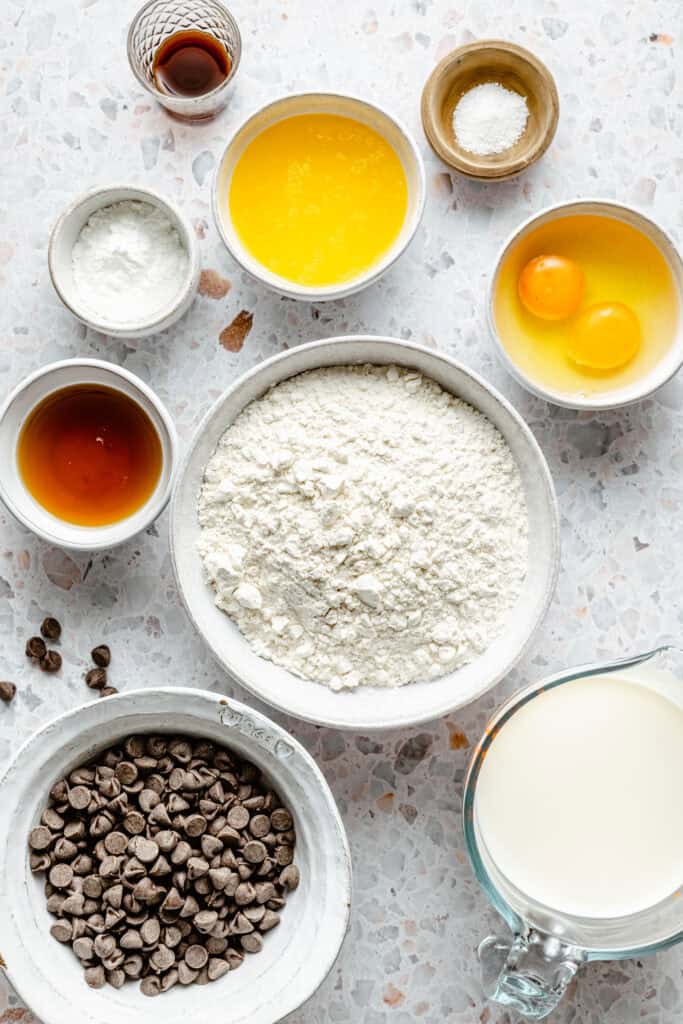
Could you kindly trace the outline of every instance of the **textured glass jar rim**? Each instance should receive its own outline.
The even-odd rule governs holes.
[[[507,722],[520,708],[540,694],[563,684],[598,674],[607,674],[637,666],[669,652],[680,654],[680,648],[669,645],[662,645],[636,656],[621,659],[608,663],[578,666],[574,671],[564,672],[531,684],[509,697],[488,721],[484,734],[475,747],[466,776],[463,801],[463,825],[466,849],[476,877],[489,901],[514,933],[521,934],[537,926],[525,920],[510,904],[501,893],[482,856],[483,841],[478,829],[475,816],[475,800],[476,786],[481,766],[494,739]],[[680,928],[661,939],[636,946],[601,949],[578,942],[570,934],[559,936],[563,941],[570,941],[583,951],[587,960],[623,959],[649,954],[669,947],[683,940],[683,929]],[[491,857],[492,864],[513,891],[519,892],[530,905],[538,908],[551,918],[555,912],[563,919],[582,924],[593,919],[580,918],[542,906],[506,879]],[[618,920],[623,923],[633,920],[634,924],[657,908],[651,907]],[[606,919],[600,923],[607,927],[617,919]]]
[[[136,13],[129,27],[127,35],[127,54],[130,67],[136,79],[143,88],[163,105],[165,100],[173,103],[174,107],[191,109],[200,102],[204,104],[213,97],[217,98],[233,79],[240,63],[242,50],[242,40],[238,23],[229,10],[218,0],[210,0],[211,4],[219,9],[235,34],[235,53],[229,55],[231,60],[231,68],[225,79],[212,90],[195,97],[176,96],[156,88],[139,70],[133,52],[133,43],[134,35],[140,21],[153,8],[167,0],[147,0]]]

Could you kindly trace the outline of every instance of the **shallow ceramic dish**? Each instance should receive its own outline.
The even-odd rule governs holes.
[[[331,792],[312,758],[291,735],[266,717],[237,702],[208,692],[186,688],[165,688],[134,691],[94,702],[60,716],[37,732],[20,749],[0,782],[0,871],[4,894],[0,906],[0,952],[9,980],[43,1024],[73,1024],[74,1019],[91,1024],[185,1024],[189,1019],[218,1020],[226,1024],[272,1024],[296,1009],[313,994],[332,968],[347,930],[351,892],[351,863],[345,833]],[[186,733],[220,742],[258,765],[280,793],[294,816],[297,833],[296,861],[301,871],[301,884],[289,897],[278,928],[269,934],[262,951],[219,980],[202,988],[177,986],[152,1001],[135,984],[91,990],[84,981],[82,968],[69,947],[57,943],[48,932],[53,919],[46,908],[42,876],[34,877],[29,869],[26,836],[38,821],[52,783],[87,758],[126,734],[146,731]]]
[[[475,42],[458,48],[445,56],[435,68],[426,83],[422,94],[421,111],[424,130],[430,144],[439,157],[456,170],[470,177],[486,180],[501,180],[520,173],[540,158],[552,142],[559,118],[559,99],[554,80],[549,70],[536,56],[520,46],[504,41],[489,40]],[[459,145],[453,130],[453,111],[466,91],[485,82],[495,82],[526,97],[529,114],[525,131],[515,145],[499,154],[482,155],[469,152]]]
[[[124,184],[90,190],[76,198],[63,212],[53,227],[49,240],[48,263],[52,283],[60,299],[75,317],[88,326],[101,333],[116,337],[141,337],[158,333],[175,323],[188,309],[195,296],[200,274],[200,267],[198,243],[192,227],[176,205],[155,191],[133,185]],[[125,200],[146,202],[161,209],[173,224],[188,255],[188,266],[185,278],[179,285],[177,294],[173,300],[148,318],[135,320],[125,316],[125,296],[121,299],[122,320],[112,321],[98,315],[75,286],[72,267],[72,250],[81,230],[93,213],[104,207]]]
[[[214,218],[223,241],[237,263],[260,282],[280,294],[296,299],[319,301],[341,298],[355,293],[374,282],[398,259],[412,239],[421,219],[425,200],[425,177],[422,159],[412,136],[393,116],[376,104],[350,96],[334,93],[302,93],[280,98],[268,104],[249,117],[237,130],[229,142],[217,168],[214,180],[212,198]],[[292,116],[311,113],[340,115],[354,119],[374,129],[391,144],[399,157],[406,175],[408,191],[408,206],[402,229],[390,249],[383,257],[354,279],[334,285],[314,286],[299,285],[270,271],[254,258],[241,241],[232,222],[229,206],[229,192],[233,172],[240,157],[251,141],[270,125]]]
[[[543,454],[525,423],[506,400],[475,374],[449,358],[434,351],[388,338],[354,336],[310,343],[265,361],[238,380],[215,404],[200,425],[179,472],[171,507],[171,552],[179,590],[190,617],[220,663],[241,684],[268,703],[302,719],[341,728],[370,730],[411,725],[433,719],[459,708],[495,685],[516,663],[528,647],[545,614],[554,591],[559,563],[558,511],[552,481]],[[386,690],[362,686],[351,692],[334,692],[323,685],[303,679],[257,656],[229,617],[216,607],[212,590],[205,581],[196,545],[200,534],[196,506],[206,464],[225,430],[248,403],[284,379],[317,367],[356,363],[397,364],[417,369],[485,414],[503,434],[519,465],[525,489],[529,515],[529,534],[532,539],[530,563],[523,591],[500,637],[473,663],[436,680]]]
[[[152,523],[164,509],[169,500],[177,461],[177,435],[172,419],[157,395],[140,379],[128,371],[108,362],[90,359],[72,359],[50,364],[36,371],[19,384],[8,396],[0,408],[0,497],[10,511],[23,525],[50,543],[80,551],[95,551],[112,547],[131,539]],[[122,392],[136,402],[150,418],[160,440],[162,452],[162,466],[157,486],[144,505],[131,515],[111,524],[100,526],[81,526],[61,520],[39,504],[26,487],[20,474],[17,456],[18,442],[22,427],[32,411],[43,399],[63,388],[88,383],[101,385]]]
[[[636,208],[607,200],[597,199],[582,199],[552,205],[527,219],[505,240],[497,256],[487,295],[487,319],[490,333],[502,362],[519,383],[533,393],[554,404],[570,408],[593,410],[620,407],[637,401],[649,395],[672,377],[683,364],[683,319],[680,314],[683,303],[683,261],[672,240],[666,232]],[[526,235],[543,225],[559,218],[581,214],[613,217],[637,229],[653,242],[668,264],[678,291],[679,299],[679,314],[676,334],[671,346],[662,359],[643,378],[620,389],[586,394],[551,390],[527,375],[513,362],[501,340],[496,327],[495,310],[495,299],[499,275],[508,254]]]

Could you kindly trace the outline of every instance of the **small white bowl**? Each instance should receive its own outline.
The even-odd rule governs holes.
[[[176,205],[155,191],[133,185],[124,184],[89,190],[75,199],[62,213],[52,229],[48,250],[48,264],[52,283],[60,299],[77,319],[97,331],[107,335],[123,338],[148,336],[164,330],[173,324],[187,311],[195,296],[200,273],[199,249],[193,228]],[[176,229],[188,256],[188,266],[185,278],[180,284],[175,299],[146,320],[135,320],[125,316],[125,295],[121,300],[122,315],[120,320],[112,321],[98,315],[74,284],[72,262],[73,247],[84,225],[96,210],[124,200],[134,200],[151,204],[164,212]]]
[[[356,730],[375,730],[415,725],[448,714],[480,696],[503,678],[526,652],[544,617],[554,592],[559,566],[559,527],[557,503],[547,463],[531,431],[511,405],[483,379],[442,353],[390,338],[355,336],[308,343],[269,359],[242,376],[217,400],[198,428],[179,471],[171,506],[170,542],[172,558],[180,595],[191,619],[216,658],[233,678],[261,699],[287,713],[321,725]],[[522,592],[506,621],[501,635],[474,662],[436,679],[393,688],[359,687],[351,692],[335,692],[324,685],[300,677],[257,655],[233,621],[216,606],[214,593],[204,577],[197,545],[200,535],[196,503],[207,464],[220,438],[243,409],[273,386],[297,374],[319,367],[361,363],[394,364],[416,369],[484,414],[501,432],[516,459],[523,482],[529,517],[529,565]]]
[[[554,204],[531,216],[512,232],[502,245],[495,262],[495,269],[489,284],[487,298],[487,320],[490,334],[495,344],[499,358],[514,378],[526,389],[549,402],[563,407],[590,410],[597,410],[620,407],[643,399],[669,380],[683,364],[683,262],[672,239],[665,231],[640,211],[628,205],[601,199],[581,199]],[[646,376],[622,388],[583,395],[579,393],[554,391],[523,372],[512,360],[501,340],[496,327],[494,306],[499,274],[510,251],[524,237],[544,224],[560,218],[575,215],[593,215],[610,217],[640,230],[657,248],[669,266],[678,291],[679,316],[676,336],[669,350]]]
[[[414,236],[422,216],[425,200],[425,174],[422,158],[413,137],[396,119],[380,106],[363,99],[336,93],[315,92],[290,95],[277,99],[263,107],[246,119],[231,138],[218,165],[213,184],[213,213],[220,234],[228,250],[239,265],[268,288],[293,299],[321,301],[343,298],[359,291],[379,279],[404,251]],[[402,229],[390,249],[383,257],[354,279],[334,285],[312,286],[300,285],[270,271],[254,258],[241,241],[232,222],[229,205],[229,194],[232,176],[239,158],[251,141],[272,124],[290,117],[304,114],[333,114],[347,117],[363,123],[381,134],[396,151],[406,175],[408,194],[408,205]]]
[[[244,705],[209,692],[187,688],[158,688],[124,693],[81,706],[46,724],[21,747],[0,782],[0,876],[3,880],[3,897],[0,901],[0,951],[9,980],[43,1024],[71,1024],[75,1020],[96,1024],[186,1024],[189,1020],[220,1021],[224,1024],[272,1024],[295,1010],[313,994],[333,967],[348,927],[351,896],[351,861],[344,828],[328,785],[310,755],[290,734],[266,717]],[[247,957],[239,969],[204,987],[178,985],[155,999],[144,996],[136,983],[93,990],[85,982],[82,968],[70,948],[57,942],[48,931],[54,920],[47,910],[42,877],[33,876],[28,865],[27,834],[38,822],[52,784],[78,765],[127,734],[141,732],[172,733],[204,737],[232,749],[258,766],[282,797],[294,817],[297,838],[295,861],[301,871],[301,883],[288,899],[279,926],[269,934],[259,955]]]
[[[140,379],[128,371],[108,362],[89,359],[73,359],[50,364],[34,372],[11,392],[0,408],[0,497],[10,511],[23,525],[48,542],[59,546],[82,551],[94,551],[109,548],[125,542],[143,530],[158,517],[168,502],[176,470],[178,442],[175,427],[167,410],[155,393]],[[43,399],[61,389],[79,384],[97,384],[122,392],[137,403],[149,417],[158,435],[162,450],[162,468],[156,488],[145,504],[133,514],[115,523],[101,526],[79,526],[65,521],[55,516],[38,503],[25,486],[19,470],[17,454],[18,442],[22,427],[32,411]]]

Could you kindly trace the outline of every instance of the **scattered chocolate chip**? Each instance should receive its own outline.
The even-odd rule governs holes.
[[[99,695],[102,698],[104,698],[115,695],[119,692],[117,688],[110,686],[106,686],[100,690]]]
[[[13,682],[3,681],[0,684],[0,698],[4,703],[9,704],[13,699],[16,693],[16,686]]]
[[[41,658],[39,663],[41,668],[44,672],[53,673],[59,671],[62,666],[62,657],[59,652],[52,650],[48,650]]]
[[[111,652],[109,646],[102,644],[95,647],[91,652],[91,657],[96,666],[103,668],[107,668],[111,661]]]
[[[46,617],[43,621],[40,627],[40,634],[46,639],[52,641],[56,641],[60,638],[62,629],[61,625],[57,619],[53,617]]]
[[[102,690],[107,684],[107,673],[105,669],[101,668],[93,668],[88,671],[85,676],[85,681],[88,688]]]
[[[27,641],[25,651],[28,658],[38,661],[46,654],[47,649],[44,640],[38,636],[34,636]]]

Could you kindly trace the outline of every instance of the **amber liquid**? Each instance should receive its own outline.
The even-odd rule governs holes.
[[[222,43],[210,34],[197,30],[188,30],[176,33],[166,39],[159,47],[154,57],[152,71],[155,82],[159,90],[176,96],[190,98],[204,95],[216,88],[228,77],[232,64],[230,56]]]
[[[159,480],[162,466],[162,449],[158,434],[150,419],[138,404],[121,392],[101,386],[86,384],[62,389],[44,399],[32,412],[21,431],[18,444],[18,465],[23,482],[36,501],[52,514],[65,521],[82,526],[98,526],[117,522],[136,512],[151,496]]]

